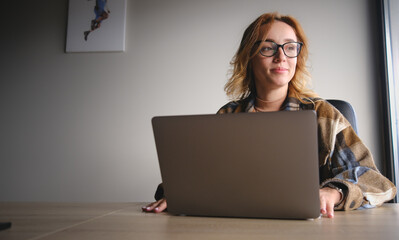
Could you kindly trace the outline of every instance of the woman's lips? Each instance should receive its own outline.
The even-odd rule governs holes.
[[[288,69],[280,67],[271,69],[273,71],[271,72],[280,73],[285,73],[289,70]]]

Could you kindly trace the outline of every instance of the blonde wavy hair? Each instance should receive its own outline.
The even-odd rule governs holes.
[[[310,90],[307,86],[310,81],[310,75],[306,67],[306,63],[308,56],[308,42],[305,33],[297,20],[290,16],[283,16],[276,12],[272,13],[267,13],[260,16],[252,23],[247,28],[244,33],[238,50],[230,63],[232,66],[231,76],[225,86],[226,94],[233,100],[238,100],[243,99],[256,92],[251,61],[258,53],[260,46],[256,47],[255,43],[259,38],[261,26],[265,25],[266,27],[265,36],[261,36],[263,41],[266,39],[266,35],[274,21],[280,21],[285,23],[292,27],[297,37],[298,41],[303,43],[302,49],[297,59],[296,71],[292,79],[289,83],[289,96],[294,97],[302,101],[303,98],[308,98],[317,97],[317,94]]]

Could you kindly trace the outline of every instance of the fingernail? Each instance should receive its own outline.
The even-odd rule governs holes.
[[[155,207],[155,211],[159,211],[159,210],[158,206],[156,209]]]

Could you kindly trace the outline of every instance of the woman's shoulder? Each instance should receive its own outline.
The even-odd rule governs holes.
[[[321,117],[334,118],[338,118],[342,116],[341,112],[331,104],[331,103],[324,99],[320,98],[315,98],[314,101],[314,109],[318,114]]]
[[[326,100],[318,97],[319,98],[306,98],[301,100],[303,100],[301,104],[301,109],[306,110],[312,110],[316,111],[317,115],[318,118],[327,119],[329,119],[341,121],[346,121],[341,119],[345,119],[341,112],[330,103]]]
[[[314,110],[316,111],[319,124],[323,122],[323,125],[333,125],[337,127],[341,130],[346,128],[351,125],[350,124],[346,118],[345,118],[341,112],[325,99],[324,99],[319,98],[314,100]]]

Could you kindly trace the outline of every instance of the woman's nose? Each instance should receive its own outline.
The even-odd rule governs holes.
[[[282,47],[278,47],[277,51],[274,57],[275,61],[281,61],[286,60],[286,57]]]

